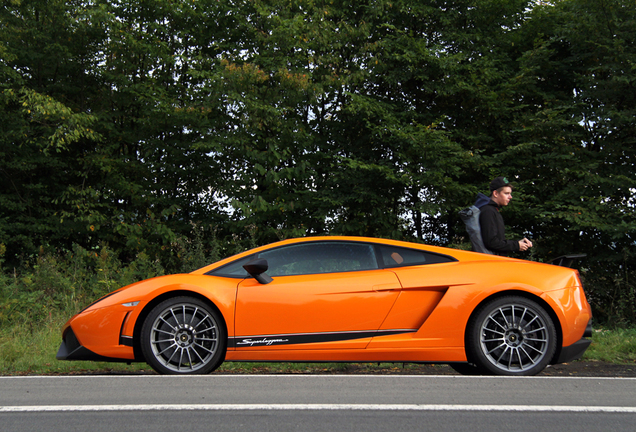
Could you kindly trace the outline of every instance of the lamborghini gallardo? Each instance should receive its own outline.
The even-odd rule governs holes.
[[[577,271],[567,267],[420,244],[374,238],[352,237],[310,237],[283,241],[246,251],[187,274],[168,275],[138,282],[108,294],[72,317],[62,328],[62,343],[56,357],[61,360],[85,360],[147,363],[160,374],[208,374],[227,361],[286,362],[371,362],[446,363],[462,374],[536,375],[549,365],[579,359],[590,344],[592,315]]]

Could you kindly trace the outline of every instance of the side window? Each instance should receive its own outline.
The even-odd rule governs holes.
[[[388,268],[393,267],[399,267],[448,262],[454,261],[454,259],[447,256],[419,250],[381,245],[380,249],[383,265]]]
[[[211,271],[206,274],[217,276],[228,277],[244,278],[249,277],[249,275],[242,266],[255,258],[255,255],[250,255],[250,256],[242,258],[218,268]]]
[[[244,257],[209,272],[208,274],[225,277],[245,278],[250,276],[241,266],[256,258],[265,258],[268,262],[268,269],[267,274],[273,277],[278,276],[346,272],[379,269],[379,264],[374,250],[379,250],[381,257],[381,265],[386,268],[410,266],[449,262],[455,261],[453,257],[420,250],[384,245],[375,245],[363,243],[334,241],[318,241],[314,242],[297,244],[285,246]]]
[[[257,258],[263,258],[268,261],[269,269],[267,273],[272,277],[294,275],[369,270],[379,268],[372,244],[337,242],[315,242],[291,245],[259,253]]]

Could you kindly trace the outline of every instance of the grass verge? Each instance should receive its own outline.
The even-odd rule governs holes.
[[[636,329],[607,329],[599,328],[594,331],[592,338],[592,343],[586,352],[584,358],[591,361],[600,361],[618,364],[632,364],[636,363]]]
[[[64,321],[60,319],[52,319],[37,328],[19,326],[0,330],[0,375],[76,374],[97,373],[152,373],[151,368],[144,363],[134,363],[130,365],[123,363],[89,362],[81,361],[75,362],[59,361],[54,359],[61,340],[59,331]],[[416,366],[402,363],[391,364],[307,363],[247,363],[229,362],[222,365],[217,372],[225,373],[345,373],[354,369],[357,373],[366,372],[373,373],[381,370],[408,372],[408,368]],[[591,347],[586,351],[583,361],[598,361],[619,364],[636,364],[636,329],[596,329],[593,334]]]

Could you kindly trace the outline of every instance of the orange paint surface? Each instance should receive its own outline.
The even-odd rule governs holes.
[[[361,361],[440,362],[465,361],[465,334],[471,318],[480,305],[496,296],[519,295],[536,300],[554,315],[564,346],[569,346],[582,338],[591,316],[591,311],[576,271],[561,267],[444,248],[388,240],[352,237],[325,237],[288,240],[242,253],[188,274],[166,276],[143,281],[118,290],[70,319],[64,326],[64,332],[72,330],[80,345],[98,356],[125,361],[134,359],[133,341],[138,345],[143,321],[158,302],[169,297],[181,296],[201,299],[219,311],[227,329],[228,345],[225,357],[228,361]],[[216,276],[205,274],[236,260],[278,247],[314,241],[358,242],[424,251],[449,257],[448,262],[404,266],[401,256],[392,256],[396,266],[367,270],[301,275],[275,276],[270,284],[261,284],[253,278]],[[132,341],[127,346],[122,340]]]

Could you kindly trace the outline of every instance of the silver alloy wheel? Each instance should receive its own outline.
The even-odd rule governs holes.
[[[480,330],[480,345],[482,353],[489,362],[498,369],[507,372],[521,372],[529,370],[541,363],[545,358],[550,348],[550,340],[551,336],[549,326],[539,312],[526,305],[511,303],[492,310],[482,322]]]
[[[172,305],[161,311],[153,322],[150,331],[150,344],[153,357],[167,369],[175,373],[188,373],[197,371],[207,366],[213,359],[219,348],[220,340],[220,334],[217,321],[209,312],[200,306],[192,303],[182,303]]]

